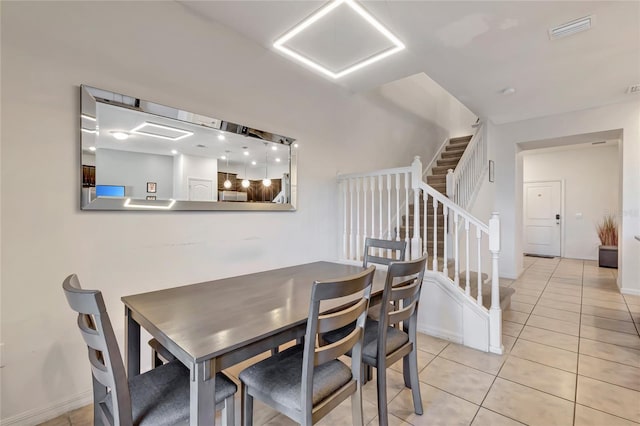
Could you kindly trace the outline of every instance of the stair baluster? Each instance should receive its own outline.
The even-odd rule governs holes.
[[[465,217],[465,244],[466,256],[465,263],[466,261],[465,288],[465,293],[469,296],[471,295],[470,280],[470,262],[469,231],[469,220]]]
[[[479,305],[481,306],[483,305],[482,288],[482,273],[481,250],[481,246],[482,236],[480,228],[476,226],[477,251],[477,300]]]
[[[448,249],[447,245],[448,239],[448,212],[449,208],[443,204],[443,216],[444,230],[443,241],[444,245],[443,256],[443,274],[448,277]],[[433,269],[437,271],[437,267]],[[425,212],[425,218],[426,216],[426,210]]]
[[[459,284],[459,237],[459,216],[458,212],[454,212],[454,244],[455,248],[454,255],[454,281],[457,287]]]

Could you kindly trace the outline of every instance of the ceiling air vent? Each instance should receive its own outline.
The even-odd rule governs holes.
[[[627,92],[629,94],[640,93],[640,84],[636,84],[638,85],[633,85],[628,87]]]
[[[571,21],[550,29],[548,30],[549,38],[553,40],[575,34],[579,32],[585,31],[590,29],[592,25],[593,21],[593,16],[588,16],[582,18]]]

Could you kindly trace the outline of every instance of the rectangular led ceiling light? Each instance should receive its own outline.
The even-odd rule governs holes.
[[[143,204],[132,202],[130,198],[127,198],[123,206],[128,208],[151,209],[155,209],[168,210],[172,208],[177,201],[173,199],[166,200],[168,204],[163,204],[151,203],[146,200]],[[164,202],[165,200],[158,200]]]
[[[332,78],[337,79],[379,61],[404,49],[405,45],[394,35],[363,8],[353,0],[334,0],[329,3],[304,20],[274,42],[273,47],[300,62]],[[394,46],[370,57],[356,63],[340,71],[335,72],[289,48],[285,44],[303,31],[311,26],[330,13],[342,4],[346,4],[361,17],[391,42]]]
[[[585,31],[590,29],[592,25],[593,18],[594,17],[590,16],[580,18],[553,28],[548,29],[549,39],[553,40],[575,34],[579,32]]]
[[[177,141],[187,137],[193,135],[193,132],[169,126],[149,122],[145,122],[131,130],[130,133],[147,136],[173,141]]]

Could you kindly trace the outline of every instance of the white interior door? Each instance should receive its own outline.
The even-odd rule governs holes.
[[[524,252],[530,254],[557,256],[561,255],[561,191],[561,182],[557,181],[524,183]]]
[[[190,177],[188,178],[189,198],[190,201],[217,201],[213,197],[213,181],[208,179],[194,178]]]

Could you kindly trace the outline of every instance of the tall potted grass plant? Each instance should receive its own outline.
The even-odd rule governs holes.
[[[618,268],[618,234],[617,223],[615,217],[611,215],[607,215],[596,226],[597,231],[601,244],[599,247],[599,266],[601,267]]]

